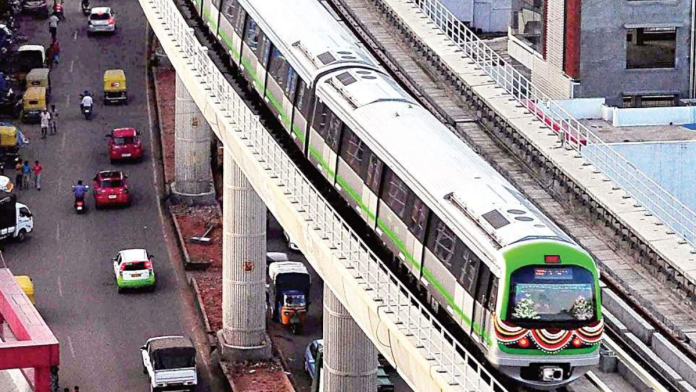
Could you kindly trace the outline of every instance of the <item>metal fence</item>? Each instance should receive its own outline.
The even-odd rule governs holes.
[[[696,248],[696,214],[626,159],[536,87],[532,83],[475,35],[466,25],[460,21],[438,0],[404,0],[413,2],[438,28],[458,45],[466,55],[487,73],[498,85],[504,89],[541,121],[561,136],[567,145],[579,152],[614,181],[621,186],[647,209],[662,220],[677,233],[683,236],[692,246]],[[588,145],[595,145],[602,148],[583,148]],[[379,0],[385,3],[389,1]]]
[[[198,85],[207,97],[208,105],[201,109],[209,120],[213,118],[210,125],[219,132],[235,133],[257,157],[259,163],[270,176],[270,180],[284,187],[288,198],[296,205],[299,213],[328,241],[343,264],[359,274],[361,284],[374,295],[374,299],[399,327],[402,333],[415,339],[415,345],[428,360],[434,361],[436,369],[454,390],[479,391],[506,391],[504,387],[473,358],[434,317],[429,311],[383,264],[369,249],[308,180],[260,122],[258,117],[248,108],[209,57],[207,48],[202,47],[194,35],[194,29],[190,28],[172,0],[139,0],[147,15],[157,15],[148,18],[151,25],[159,24],[155,31],[164,31],[167,36],[158,35],[159,41],[172,40],[178,53],[167,53],[169,57],[176,56],[183,57],[188,67],[185,71],[197,76]]]

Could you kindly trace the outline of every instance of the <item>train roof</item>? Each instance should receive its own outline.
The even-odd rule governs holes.
[[[318,0],[266,0],[260,1],[238,0],[243,7],[261,27],[264,32],[285,56],[287,60],[304,81],[312,85],[317,76],[326,70],[347,65],[362,66],[379,70],[380,68],[377,62],[355,37],[345,29]]]
[[[361,91],[359,95],[372,97],[362,105],[356,105],[347,98],[345,92],[338,89],[335,79],[342,71],[323,77],[316,88],[321,99],[334,103],[333,107],[340,107],[350,116],[342,115],[349,127],[398,175],[410,185],[411,189],[461,236],[478,245],[480,257],[495,262],[494,254],[498,249],[523,240],[545,238],[573,242],[561,230],[534,206],[482,158],[423,107],[419,105],[388,76],[382,74],[376,75],[384,81],[358,80],[347,87]],[[391,91],[368,91],[375,89],[383,90],[386,86],[395,86]],[[386,99],[374,99],[380,95]]]

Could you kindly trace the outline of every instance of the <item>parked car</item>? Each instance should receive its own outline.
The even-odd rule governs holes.
[[[109,170],[100,172],[95,176],[93,185],[94,193],[95,205],[97,209],[101,208],[107,205],[130,205],[130,191],[126,180],[127,176],[120,171]]]
[[[141,141],[137,131],[132,127],[114,129],[111,133],[106,135],[108,139],[109,151],[109,156],[112,163],[118,160],[142,160],[143,156],[143,149]]]
[[[116,279],[118,292],[121,293],[124,289],[149,288],[154,290],[156,286],[156,277],[154,272],[153,257],[147,253],[145,249],[127,249],[119,252],[117,256],[112,259],[114,271]]]
[[[24,0],[22,4],[22,9],[24,13],[33,14],[45,18],[49,17],[49,9],[47,0]]]
[[[96,7],[91,9],[88,19],[88,35],[101,32],[108,33],[116,33],[116,24],[115,15],[110,7]]]

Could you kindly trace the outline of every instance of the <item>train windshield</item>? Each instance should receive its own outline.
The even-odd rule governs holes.
[[[590,271],[580,266],[527,266],[514,271],[511,277],[511,285],[510,302],[508,308],[508,320],[527,327],[557,327],[582,326],[596,320],[596,310],[594,284],[594,277]]]

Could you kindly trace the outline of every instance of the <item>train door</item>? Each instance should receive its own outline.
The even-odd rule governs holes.
[[[258,24],[249,16],[246,21],[244,36],[241,55],[241,65],[242,73],[245,78],[254,88],[259,95],[263,98],[266,82],[266,66],[267,66],[271,48],[270,41],[263,32]]]
[[[294,112],[292,118],[292,130],[291,135],[293,139],[303,152],[305,152],[305,144],[308,124],[311,112],[312,90],[302,79],[298,78],[298,83],[293,110]]]
[[[488,307],[490,295],[491,284],[495,277],[490,272],[488,266],[481,262],[479,267],[478,278],[475,284],[476,289],[475,294],[473,320],[472,336],[483,345],[487,346],[486,341],[490,338],[489,330],[491,319],[491,313]]]

